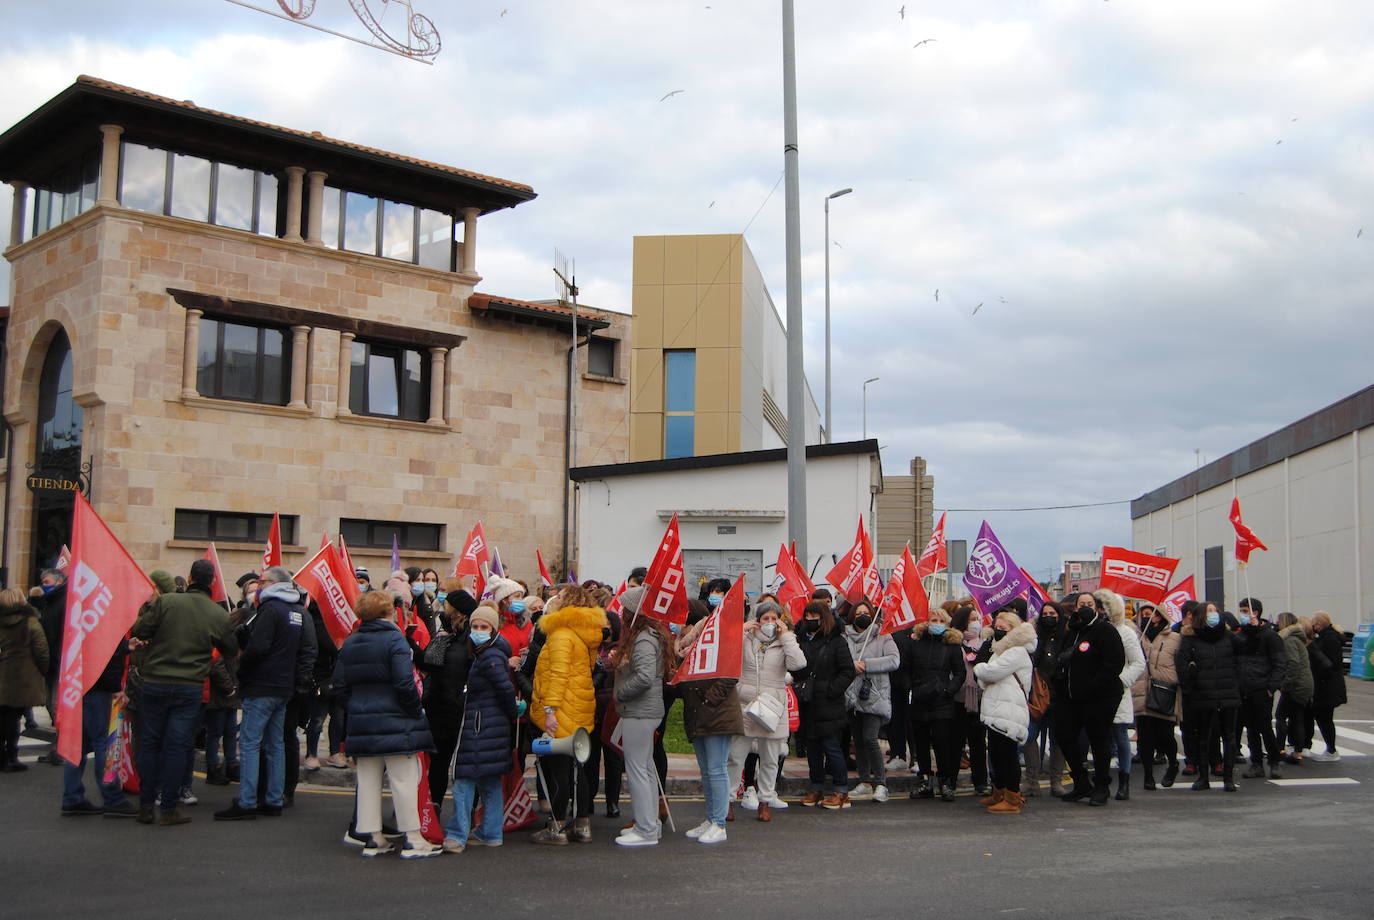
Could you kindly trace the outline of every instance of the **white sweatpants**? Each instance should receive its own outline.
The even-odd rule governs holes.
[[[357,806],[356,832],[361,836],[380,832],[382,828],[382,778],[384,769],[389,781],[398,830],[402,832],[418,831],[420,827],[418,807],[418,789],[421,773],[418,756],[414,753],[381,757],[357,757],[356,762]]]
[[[758,795],[761,801],[770,802],[776,797],[776,783],[779,759],[786,754],[788,739],[753,738],[742,735],[734,737],[727,760],[727,780],[731,796],[740,784],[746,759],[751,752],[759,754],[759,763],[755,773]]]

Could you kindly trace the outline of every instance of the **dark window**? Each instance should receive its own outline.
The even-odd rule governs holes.
[[[589,340],[587,355],[587,373],[610,377],[615,377],[616,340],[594,337]]]
[[[88,151],[69,162],[62,165],[36,184],[32,200],[27,206],[20,230],[27,234],[25,238],[30,239],[75,217],[94,206],[98,179],[98,152]]]
[[[277,405],[287,404],[290,379],[290,355],[287,329],[249,325],[204,316],[200,321],[197,386],[201,396]]]
[[[1224,602],[1225,585],[1224,568],[1224,551],[1222,546],[1204,548],[1204,595],[1203,600],[1215,603],[1219,609],[1225,609]]]
[[[350,410],[356,414],[382,416],[421,421],[428,420],[430,413],[429,401],[430,371],[427,355],[420,350],[377,342],[355,341],[352,346],[349,403]]]
[[[37,427],[33,468],[44,473],[76,477],[81,464],[83,410],[73,399],[73,354],[65,331],[58,331],[49,345],[39,381]],[[40,569],[55,560],[63,544],[70,541],[74,494],[46,492],[34,496],[32,527],[30,537],[34,564],[33,575],[35,583]]]
[[[436,552],[442,548],[443,525],[434,524],[354,519],[341,519],[339,528],[342,536],[350,548],[390,549],[394,538],[401,550]]]
[[[269,536],[273,514],[261,514],[183,509],[177,508],[174,514],[174,539],[193,541],[210,541],[265,543]],[[283,546],[296,543],[298,517],[282,515],[279,519]]]

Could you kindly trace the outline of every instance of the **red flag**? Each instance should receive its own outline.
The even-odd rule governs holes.
[[[915,570],[918,578],[923,578],[948,567],[947,547],[945,536],[945,526],[947,512],[943,512],[937,523],[930,539],[917,562]]]
[[[343,565],[350,576],[357,572],[349,554],[344,536],[341,531],[338,540],[338,551]]]
[[[479,598],[483,596],[491,561],[490,549],[485,537],[482,523],[479,521],[468,534],[461,554],[455,565],[454,576],[470,575],[475,578],[473,596]]]
[[[135,622],[140,607],[154,592],[154,586],[81,494],[76,493],[72,527],[72,559],[58,681],[57,703],[58,753],[70,763],[78,763],[82,757],[83,739],[82,698],[89,687],[98,679],[118,645]]]
[[[878,599],[883,592],[877,571],[875,559],[862,516],[860,516],[854,545],[827,575],[826,580],[853,605],[864,599]]]
[[[788,611],[794,623],[801,618],[804,606],[810,600],[815,589],[805,570],[797,561],[794,554],[786,544],[781,544],[775,571],[782,580],[775,590],[779,601]]]
[[[668,623],[685,624],[688,610],[678,519],[674,513],[649,568],[643,585],[644,591],[639,608],[639,612]]]
[[[1168,614],[1172,623],[1179,623],[1182,618],[1182,606],[1186,601],[1196,600],[1194,577],[1190,575],[1170,590],[1161,603],[1161,605]]]
[[[265,545],[263,555],[263,569],[273,566],[279,566],[283,564],[282,559],[281,538],[280,529],[279,514],[274,513],[268,539]]]
[[[421,752],[418,757],[421,768],[421,773],[418,788],[418,808],[420,824],[420,831],[425,840],[433,844],[441,844],[444,838],[444,830],[439,817],[438,811],[432,799],[429,788],[428,773],[430,765],[429,753]]]
[[[58,557],[53,567],[58,571],[66,572],[70,565],[71,559],[71,551],[67,545],[64,543]]]
[[[1127,597],[1143,599],[1158,604],[1167,592],[1168,586],[1179,563],[1177,559],[1136,552],[1119,547],[1104,546],[1102,552],[1102,573],[1099,586]]]
[[[607,603],[606,610],[607,613],[623,614],[623,607],[620,601],[620,597],[628,590],[628,581],[624,580],[616,590],[611,601]]]
[[[1257,549],[1267,551],[1268,547],[1263,542],[1250,528],[1243,523],[1241,516],[1241,506],[1238,498],[1233,498],[1229,518],[1236,533],[1235,556],[1239,565],[1244,566],[1248,563],[1249,557],[1252,551]]]
[[[925,622],[929,615],[929,601],[918,574],[917,563],[912,559],[909,542],[905,547],[889,579],[879,607],[883,615],[879,635],[889,634]]]
[[[540,581],[544,587],[552,587],[554,583],[542,557],[542,552],[536,548],[536,554]]]
[[[711,613],[670,683],[719,678],[739,678],[742,670],[744,612],[743,600],[745,575],[741,574],[717,608]]]
[[[503,831],[508,832],[519,830],[537,823],[539,815],[534,802],[525,784],[524,769],[519,757],[514,755],[512,769],[502,776],[502,784],[504,808],[503,819]],[[473,826],[480,826],[484,809],[479,799],[473,815]]]
[[[1038,581],[1026,570],[1022,567],[1021,572],[1031,584],[1024,595],[1027,602],[1029,620],[1033,620],[1038,617],[1045,604],[1051,602],[1045,594]]]
[[[228,594],[221,566],[214,543],[211,542],[202,558],[212,563],[214,570],[214,577],[211,589],[211,600],[217,603],[227,602]]]
[[[292,577],[314,599],[322,614],[326,628],[332,640],[340,647],[353,632],[357,619],[354,611],[359,594],[357,580],[351,571],[347,569],[334,546],[328,542]]]

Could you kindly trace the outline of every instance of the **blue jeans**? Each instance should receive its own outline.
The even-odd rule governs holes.
[[[808,739],[807,750],[810,786],[813,791],[828,793],[835,792],[846,793],[848,788],[848,774],[844,755],[841,749],[838,731],[821,736],[813,736]]]
[[[1131,771],[1132,757],[1132,750],[1129,737],[1132,725],[1128,723],[1118,723],[1113,725],[1113,733],[1112,742],[1118,765],[1118,772],[1129,775]]]
[[[728,788],[727,761],[733,735],[706,735],[694,739],[693,744],[702,779],[706,808],[707,820],[724,829],[732,791]]]
[[[63,788],[61,804],[65,807],[73,806],[85,800],[85,791],[83,782],[87,753],[93,753],[95,777],[102,796],[104,806],[108,808],[124,805],[127,800],[117,778],[108,786],[103,782],[109,737],[108,730],[113,695],[107,692],[91,691],[84,696],[82,703],[82,760],[75,765],[63,764]]]
[[[144,808],[153,808],[161,797],[164,809],[176,808],[188,758],[192,757],[195,731],[201,708],[202,686],[147,681],[144,685],[137,715],[139,743],[140,805]]]
[[[444,827],[444,837],[466,844],[469,838],[471,817],[475,795],[480,795],[483,812],[481,823],[474,837],[484,843],[498,842],[502,840],[504,820],[504,800],[501,775],[492,775],[473,779],[459,778],[455,780],[452,790],[455,806],[454,813]]]
[[[285,781],[284,740],[284,719],[289,698],[267,697],[246,698],[243,703],[243,720],[240,732],[241,764],[238,804],[243,808],[254,808],[258,805],[259,755],[261,750],[267,775],[264,784],[263,804],[280,808],[283,800]]]
[[[237,741],[238,737],[238,713],[236,709],[206,708],[205,713],[206,739],[206,763],[210,766],[220,765],[221,761],[221,744],[223,749],[223,762],[229,765],[238,765]]]

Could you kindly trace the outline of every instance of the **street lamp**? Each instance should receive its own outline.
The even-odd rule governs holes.
[[[825,225],[825,420],[826,442],[833,442],[832,426],[831,369],[830,276],[830,255],[829,222],[830,200],[852,193],[852,188],[845,188],[829,194],[824,201]]]
[[[867,440],[867,388],[870,383],[877,382],[881,378],[875,377],[864,381],[862,388],[863,396],[863,438]]]

